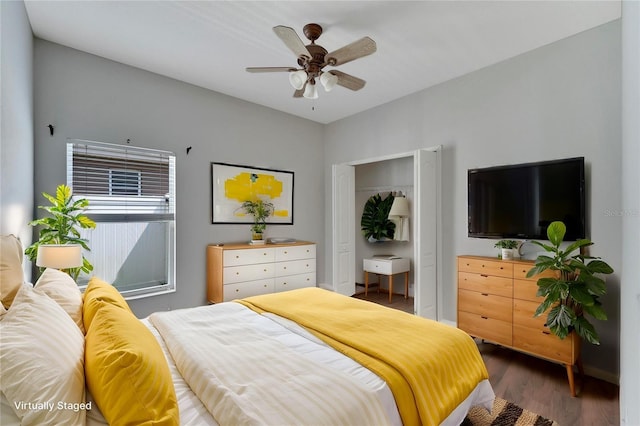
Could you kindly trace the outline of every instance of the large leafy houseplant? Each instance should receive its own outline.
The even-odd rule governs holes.
[[[388,239],[393,239],[395,230],[395,225],[388,217],[395,197],[390,193],[384,200],[380,194],[376,194],[370,197],[365,204],[361,220],[361,231],[365,238],[370,241],[382,241]]]
[[[574,331],[585,340],[593,344],[599,344],[599,337],[592,323],[587,319],[587,315],[599,320],[606,320],[607,316],[598,298],[606,293],[605,281],[597,274],[610,274],[614,272],[608,264],[599,258],[587,256],[575,251],[593,244],[589,239],[582,239],[569,244],[565,249],[560,248],[566,232],[566,227],[563,222],[557,221],[551,223],[546,231],[550,245],[535,241],[534,243],[545,249],[551,255],[541,255],[536,259],[535,266],[527,272],[527,277],[532,277],[548,270],[555,271],[554,277],[542,277],[537,281],[538,289],[537,295],[546,297],[535,312],[535,316],[541,315],[548,310],[547,325],[554,334],[563,339]]]
[[[52,216],[30,221],[29,226],[40,226],[39,239],[25,250],[25,255],[32,261],[36,260],[39,246],[49,244],[78,244],[88,251],[90,250],[87,244],[87,240],[82,238],[78,229],[93,229],[97,224],[84,213],[90,202],[86,199],[72,200],[72,189],[64,184],[57,187],[55,197],[47,193],[41,194],[50,202],[52,206],[37,206]],[[81,271],[87,274],[93,270],[93,265],[83,256],[83,265],[78,268],[73,268],[68,271],[75,281]]]
[[[269,202],[258,199],[254,201],[250,200],[243,202],[241,206],[245,213],[253,216],[254,220],[254,224],[250,227],[253,234],[253,240],[262,240],[262,235],[266,228],[266,220],[274,211],[274,205]]]

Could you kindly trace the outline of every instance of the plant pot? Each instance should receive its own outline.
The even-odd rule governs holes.
[[[514,249],[501,248],[501,256],[502,260],[513,260],[514,258]]]
[[[263,233],[252,232],[252,240],[263,240]]]

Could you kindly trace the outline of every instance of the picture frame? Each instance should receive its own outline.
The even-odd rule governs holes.
[[[244,201],[260,199],[274,204],[274,213],[266,219],[266,223],[270,225],[274,224],[293,225],[294,172],[290,171],[272,169],[216,162],[211,162],[211,216],[212,224],[253,224],[253,217],[244,213],[241,206]]]

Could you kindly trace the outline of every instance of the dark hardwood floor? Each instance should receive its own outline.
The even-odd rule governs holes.
[[[576,373],[578,397],[571,397],[568,385],[565,367],[492,344],[477,341],[478,347],[488,369],[490,381],[497,396],[554,421],[563,426],[602,426],[619,424],[619,386],[588,376],[582,378]],[[378,293],[376,288],[365,298],[363,293],[354,296],[407,312],[413,313],[413,299],[394,294],[391,304],[388,300],[388,293]]]

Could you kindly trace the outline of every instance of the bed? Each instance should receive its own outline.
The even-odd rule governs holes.
[[[0,424],[137,424],[185,425],[288,424],[460,424],[471,406],[480,405],[490,409],[494,396],[477,348],[469,336],[455,328],[317,288],[304,289],[200,307],[156,313],[142,320],[137,319],[114,287],[94,277],[82,297],[71,277],[59,271],[47,269],[35,285],[20,283],[8,307],[4,296],[0,328],[0,367],[1,375]]]

